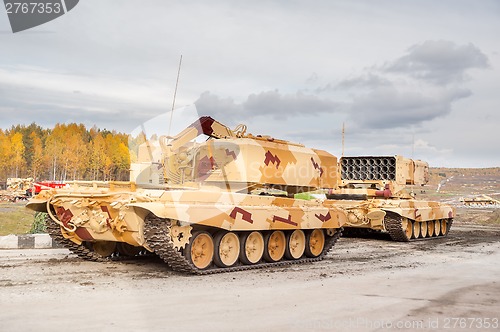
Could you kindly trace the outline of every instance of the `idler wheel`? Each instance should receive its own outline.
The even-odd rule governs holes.
[[[441,235],[445,236],[446,234],[447,236],[447,223],[446,219],[442,219],[441,222]]]
[[[241,248],[240,251],[240,260],[245,264],[249,265],[257,263],[262,259],[263,254],[265,246],[264,245],[264,238],[261,233],[257,231],[254,231],[250,233],[244,233],[241,238],[240,243]]]
[[[305,235],[303,231],[299,229],[287,234],[286,239],[286,243],[285,258],[295,260],[301,258],[305,251],[306,245],[306,239]]]
[[[402,228],[408,240],[412,238],[413,232],[413,227],[412,222],[408,220],[409,219],[403,217],[402,220]]]
[[[322,229],[314,229],[309,233],[307,237],[307,241],[305,251],[306,256],[315,258],[319,256],[322,252],[324,248],[325,242],[325,237],[324,233]]]
[[[197,268],[201,270],[208,268],[211,264],[213,260],[214,254],[214,242],[212,237],[209,232],[203,231],[198,231],[193,234],[189,243],[186,247],[185,252],[185,256],[187,260],[191,262]]]
[[[116,242],[110,241],[98,241],[92,243],[92,247],[93,251],[103,257],[107,257],[111,256],[111,254],[115,252],[116,248]]]
[[[274,231],[269,233],[264,237],[265,241],[265,249],[263,255],[264,259],[269,262],[276,262],[282,259],[284,255],[286,247],[286,239],[285,235],[283,231]]]
[[[231,232],[218,232],[214,238],[215,250],[214,261],[217,266],[222,267],[229,267],[234,265],[238,260],[240,252],[240,242],[239,238],[235,233]]]

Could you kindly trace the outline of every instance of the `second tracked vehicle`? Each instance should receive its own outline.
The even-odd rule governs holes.
[[[337,189],[329,192],[328,198],[335,200],[337,205],[347,207],[354,206],[356,201],[360,201],[359,205],[366,205],[373,209],[382,210],[385,214],[384,218],[376,219],[369,219],[364,216],[353,213],[349,214],[345,226],[347,233],[359,233],[367,230],[388,232],[392,239],[396,241],[409,241],[438,238],[447,235],[451,227],[455,212],[450,205],[432,201],[418,200],[413,190],[428,183],[429,179],[429,167],[426,162],[405,158],[401,156],[365,156],[361,157],[341,157],[340,162],[340,183]]]

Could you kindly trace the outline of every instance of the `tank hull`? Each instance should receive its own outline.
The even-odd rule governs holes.
[[[228,192],[216,188],[150,189],[137,189],[131,184],[129,188],[90,187],[72,187],[43,192],[28,203],[28,208],[48,213],[53,237],[57,236],[58,243],[63,238],[69,241],[66,246],[81,256],[94,260],[129,254],[130,250],[123,250],[123,245],[139,252],[143,249],[156,253],[175,269],[185,272],[206,273],[303,262],[320,259],[339,237],[342,225],[346,222],[346,214],[343,209],[319,202],[291,198]],[[189,254],[200,232],[204,234],[203,240],[207,241],[212,257],[207,265],[197,263]],[[248,261],[248,257],[239,258],[241,250],[248,250],[240,243],[254,232],[256,237],[264,240],[257,249],[264,251],[259,259]],[[234,242],[232,256],[238,252],[234,263],[221,258],[221,245],[226,244],[228,239]],[[307,253],[314,236],[319,236],[320,248],[314,253]],[[284,253],[295,250],[295,255]],[[179,265],[178,260],[183,260],[184,264]],[[56,234],[59,227],[61,235]],[[228,235],[224,241],[222,235]]]
[[[344,207],[347,211],[347,220],[344,226],[346,233],[356,230],[369,230],[387,232],[393,240],[406,242],[416,240],[437,238],[442,237],[447,235],[455,215],[455,211],[453,207],[449,205],[437,202],[411,199],[373,199],[368,201],[336,200],[332,200],[330,203],[340,207]],[[369,209],[379,209],[385,212],[384,218],[372,219],[366,217]],[[364,211],[360,208],[364,206]]]

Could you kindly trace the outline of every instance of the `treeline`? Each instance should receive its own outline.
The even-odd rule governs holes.
[[[129,135],[114,131],[102,130],[95,127],[88,129],[82,124],[57,124],[51,129],[45,129],[33,123],[29,126],[21,125],[16,125],[5,131],[0,128],[0,183],[10,177],[17,177],[24,178],[31,177],[37,180],[56,180],[60,181],[77,180],[128,180],[131,158],[128,145]],[[141,142],[132,142],[136,145]]]

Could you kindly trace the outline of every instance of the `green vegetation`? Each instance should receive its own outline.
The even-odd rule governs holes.
[[[47,213],[39,212],[35,212],[34,221],[30,230],[30,233],[33,234],[46,233],[47,231],[46,221]]]
[[[24,203],[0,203],[0,236],[3,236],[11,234],[25,234],[29,233],[33,225],[35,212],[27,209],[24,207]]]

